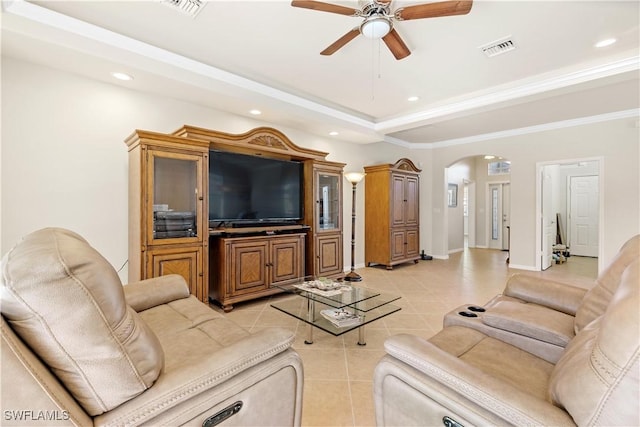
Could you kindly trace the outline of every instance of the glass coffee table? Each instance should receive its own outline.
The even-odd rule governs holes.
[[[272,307],[306,323],[307,331],[306,344],[313,344],[313,328],[318,328],[335,336],[339,336],[354,329],[359,329],[358,345],[365,345],[365,325],[399,311],[401,308],[390,303],[397,300],[400,296],[385,294],[378,291],[360,286],[356,286],[346,282],[336,282],[328,279],[305,277],[288,284],[274,285],[293,296],[271,304]]]

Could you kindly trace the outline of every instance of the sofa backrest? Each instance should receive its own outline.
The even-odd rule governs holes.
[[[552,372],[549,385],[550,398],[556,405],[566,408],[578,426],[592,425],[621,426],[640,425],[640,410],[639,406],[640,386],[640,261],[636,260],[627,266],[604,314],[593,321],[579,332],[569,344]]]
[[[586,294],[577,310],[574,323],[575,333],[577,333],[595,319],[604,313],[611,298],[615,292],[621,280],[621,276],[629,264],[636,260],[640,259],[640,235],[636,235],[627,241],[616,255],[612,261],[599,275],[594,286]]]
[[[48,367],[90,416],[106,412],[141,393],[153,384],[162,369],[164,355],[158,339],[133,309],[126,304],[123,289],[117,273],[109,263],[79,235],[64,229],[49,228],[37,231],[27,236],[3,257],[1,265],[0,288],[0,310],[12,329]]]

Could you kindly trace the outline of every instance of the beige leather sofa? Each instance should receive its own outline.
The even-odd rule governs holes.
[[[512,338],[504,340],[484,333],[478,328],[455,325],[448,326],[429,340],[406,334],[391,337],[385,343],[386,354],[376,366],[374,374],[374,392],[376,421],[379,426],[472,425],[557,426],[640,426],[639,398],[640,394],[640,261],[637,256],[622,268],[616,286],[602,285],[613,290],[600,314],[576,331],[555,363],[511,344]]]
[[[622,274],[630,263],[640,258],[640,235],[636,235],[628,240],[621,248],[612,261],[598,276],[590,290],[568,284],[545,279],[528,274],[515,274],[509,279],[503,292],[482,306],[466,304],[451,311],[444,317],[443,326],[463,326],[475,329],[485,334],[509,343],[536,355],[552,363],[556,363],[563,353],[566,346],[579,331],[604,312],[621,279]]]
[[[293,337],[290,331],[272,328],[251,334],[191,296],[182,277],[173,275],[123,286],[112,266],[80,236],[64,229],[43,229],[28,235],[2,258],[0,291],[2,316],[1,327],[1,425],[79,425],[83,426],[184,425],[212,426],[219,422],[223,425],[300,425],[304,368],[298,355],[291,347]]]

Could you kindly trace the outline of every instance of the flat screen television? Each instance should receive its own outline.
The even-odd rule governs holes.
[[[298,162],[237,153],[211,150],[209,157],[209,220],[241,225],[256,223],[281,222],[293,222],[303,218],[303,164]]]

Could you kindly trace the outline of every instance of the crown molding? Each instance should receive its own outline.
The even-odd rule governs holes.
[[[421,124],[427,124],[434,119],[441,118],[451,115],[464,113],[469,111],[518,99],[568,87],[578,84],[627,72],[640,70],[640,55],[635,54],[625,58],[594,66],[574,71],[500,90],[496,90],[490,93],[469,98],[461,101],[448,103],[444,105],[434,107],[418,112],[387,120],[379,121],[373,129],[381,134],[395,132]]]
[[[458,145],[469,144],[484,141],[511,137],[541,132],[585,125],[628,118],[640,118],[640,109],[630,109],[621,111],[560,121],[525,127],[467,137],[428,143],[409,144],[409,148],[414,149],[434,149]],[[387,142],[394,143],[392,140]]]

